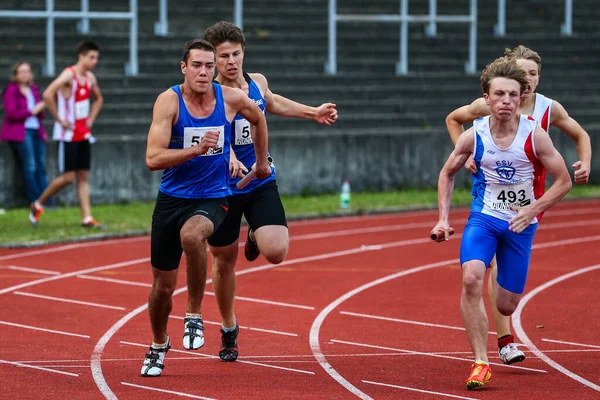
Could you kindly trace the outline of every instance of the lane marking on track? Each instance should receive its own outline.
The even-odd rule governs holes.
[[[517,308],[512,316],[513,325],[515,332],[521,340],[521,342],[543,361],[558,371],[572,379],[597,391],[600,391],[600,386],[576,374],[550,358],[537,348],[529,338],[525,332],[522,325],[521,316],[524,308],[528,302],[538,294],[551,287],[563,281],[582,274],[600,269],[600,264],[584,268],[562,275],[543,284],[537,287],[525,295],[521,300]]]
[[[124,307],[107,305],[97,303],[75,300],[62,298],[31,293],[25,292],[16,291],[12,294],[18,295],[49,300],[53,301],[70,303],[74,304],[90,306],[94,307],[111,309],[124,311],[125,309]]]
[[[122,385],[133,387],[140,389],[154,391],[171,394],[183,397],[206,400],[216,400],[211,398],[194,395],[186,393],[169,390],[163,389],[147,386],[134,384],[125,382],[121,382]]]
[[[540,340],[547,342],[563,344],[567,344],[569,345],[585,347],[596,349],[600,349],[600,346],[596,345],[586,344],[574,342],[565,341],[555,340],[544,338]],[[543,351],[546,352],[547,350]]]
[[[100,281],[115,283],[133,286],[148,287],[152,287],[152,284],[145,283],[132,281],[123,280],[110,278],[100,277],[88,275],[77,275],[77,278],[84,279]]]
[[[449,359],[461,361],[465,361],[469,363],[473,363],[473,358],[465,358],[457,357],[435,353],[423,352],[390,347],[373,345],[362,343],[339,340],[332,339],[330,342],[355,346],[385,350],[395,351],[412,355],[417,355],[434,357],[439,358]],[[545,370],[523,367],[513,365],[509,365],[502,363],[497,363],[491,362],[488,364],[493,365],[500,366],[511,369],[516,369],[544,373],[548,372]]]
[[[148,241],[150,236],[144,236],[142,237],[127,238],[108,240],[84,242],[66,245],[50,248],[33,250],[0,256],[0,261],[1,261],[39,255],[48,254],[70,250],[76,249],[109,245],[135,242],[142,241]]]
[[[115,395],[110,388],[105,379],[102,371],[101,362],[101,357],[105,347],[108,342],[120,328],[136,316],[144,311],[148,308],[148,304],[145,303],[130,312],[110,327],[100,339],[94,348],[91,358],[90,366],[95,383],[102,394],[109,400],[116,399]],[[376,250],[373,246],[369,247],[362,246],[357,248],[322,254],[314,256],[309,256],[285,261],[277,265],[267,264],[235,272],[239,276],[275,268],[280,266],[298,264],[315,261],[344,256]],[[387,248],[403,246],[407,246],[413,244],[428,243],[432,241],[428,238],[401,241],[383,244],[377,248],[377,250]],[[187,291],[187,286],[174,290],[173,296]],[[206,283],[212,283],[212,279],[208,279]],[[453,260],[455,263],[459,260]]]
[[[410,324],[448,329],[453,330],[465,331],[465,328],[456,326],[452,326],[439,324],[422,322],[410,320],[400,319],[388,317],[357,313],[352,312],[340,311],[340,314],[360,317],[372,319],[403,323]],[[496,332],[491,331],[487,333],[490,335],[496,335]]]
[[[288,371],[292,372],[296,372],[305,374],[314,375],[315,373],[311,371],[301,370],[292,368],[288,368],[274,365],[259,363],[261,362],[246,361],[238,359],[236,362],[258,366]],[[125,344],[140,347],[147,348],[149,345],[139,343],[124,341],[120,341],[121,344]],[[190,353],[200,357],[212,359],[219,359],[219,357],[217,356],[201,353]],[[181,353],[189,355],[190,351],[178,350],[170,348],[169,352]],[[140,360],[142,359],[140,356]]]
[[[319,336],[321,327],[324,321],[331,312],[346,300],[370,288],[385,282],[407,275],[424,271],[430,269],[459,263],[459,259],[453,259],[425,265],[406,270],[377,279],[356,288],[348,292],[337,299],[324,308],[314,321],[310,331],[309,341],[311,349],[315,357],[323,369],[335,380],[345,388],[358,397],[364,400],[371,399],[368,395],[362,392],[348,381],[329,364],[321,349]],[[531,246],[533,250],[538,249],[593,241],[600,240],[600,235],[597,236],[587,237],[549,242]]]
[[[71,277],[79,275],[97,272],[111,269],[115,269],[132,265],[145,263],[150,261],[150,257],[148,257],[138,259],[122,262],[107,265],[103,266],[74,271],[62,274],[27,282],[3,289],[0,289],[0,295],[24,288],[40,284]]]
[[[0,267],[0,268],[4,268],[13,270],[17,270],[21,271],[39,273],[39,274],[54,275],[58,275],[62,274],[60,272],[47,270],[39,269],[24,267],[9,265],[11,266]]]
[[[454,398],[468,400],[479,400],[474,398],[459,396],[445,393],[423,390],[419,389],[396,385],[370,381],[366,380],[362,380],[361,382],[375,385],[388,387],[407,390],[412,391],[423,393],[436,395]]]
[[[316,362],[313,354],[306,354],[304,355],[249,355],[241,356],[237,359],[248,360],[259,360],[262,362],[282,362],[292,361],[290,360],[276,360],[279,359],[287,359],[310,358],[312,362]],[[395,352],[382,353],[328,354],[327,357],[338,357],[342,358],[357,357],[408,357],[412,356],[411,354]],[[61,367],[60,363],[75,362],[85,363],[83,366],[87,368],[90,360],[87,358],[85,359],[53,360],[22,360],[17,362],[25,364],[36,364],[49,363],[56,367]],[[544,350],[545,353],[575,353],[600,352],[600,349],[574,349],[572,350],[559,349],[555,350]],[[472,355],[472,351],[445,351],[441,352],[426,352],[429,354],[452,355]],[[141,357],[133,358],[106,358],[101,361],[105,362],[118,362],[139,361]],[[169,356],[168,360],[198,360],[198,357],[175,357]],[[488,357],[494,359],[499,359],[497,351],[488,351]],[[534,354],[524,349],[524,353],[531,353],[532,357],[538,358]]]
[[[13,362],[5,360],[0,360],[0,364],[5,364],[14,365],[20,367],[29,368],[44,371],[70,376],[79,377],[79,374],[56,370],[44,367],[30,365],[17,362]]]
[[[244,326],[243,325],[239,325],[240,330],[241,329],[247,329],[252,331],[256,331],[281,335],[288,336],[298,337],[299,335],[298,334],[285,332],[274,330],[260,328]],[[209,325],[215,325],[220,327],[222,325],[221,322],[203,320],[203,323]],[[184,320],[184,317],[176,316],[169,316],[169,318],[177,319],[180,320]]]
[[[149,241],[150,237],[146,235],[138,237],[84,242],[59,246],[47,249],[39,249],[0,256],[0,261],[54,253],[76,249],[101,246],[116,244],[131,243],[143,241]],[[353,221],[367,221],[385,219],[392,217],[405,218],[413,218],[425,215],[430,215],[434,217],[437,215],[437,211],[433,209],[431,210],[399,212],[385,214],[347,217],[343,217],[298,221],[290,221],[289,226],[320,225],[327,225],[335,223],[345,223]],[[559,216],[586,215],[592,214],[600,212],[597,207],[569,210],[562,210],[550,211],[545,214],[546,218],[550,218]]]
[[[313,310],[316,308],[309,306],[287,303],[261,299],[247,297],[239,296],[235,296],[235,300],[245,301],[273,305],[285,307],[295,308],[309,310]],[[205,295],[215,296],[215,292],[205,291]]]
[[[61,334],[62,335],[78,337],[89,339],[90,337],[89,335],[85,335],[73,333],[62,331],[48,329],[36,327],[14,323],[9,322],[5,321],[0,321],[0,324],[27,329],[41,331],[51,333]]]

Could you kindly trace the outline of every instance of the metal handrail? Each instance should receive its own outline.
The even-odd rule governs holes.
[[[54,23],[55,19],[82,19],[78,25],[79,29],[86,28],[89,33],[89,19],[130,19],[130,41],[129,62],[125,66],[125,74],[131,76],[137,76],[139,72],[138,63],[138,29],[137,6],[137,0],[129,0],[130,8],[130,12],[90,12],[87,7],[81,11],[58,11],[54,10],[54,0],[46,0],[46,11],[0,10],[0,18],[46,18],[46,63],[43,69],[44,76],[54,76],[56,72],[55,67],[55,52],[54,40],[55,34]],[[82,9],[83,5],[84,0],[82,0]]]
[[[470,15],[437,15],[437,3],[428,15],[408,15],[408,0],[400,0],[400,14],[337,14],[337,0],[329,0],[328,51],[328,60],[325,66],[325,72],[332,75],[337,74],[337,23],[346,21],[361,22],[400,22],[400,36],[399,61],[396,65],[396,75],[408,75],[408,23],[429,23],[426,33],[433,35],[437,33],[436,22],[453,23],[470,23],[469,38],[469,59],[465,66],[465,72],[470,73],[476,73],[477,20],[477,0],[470,0]],[[436,1],[430,1],[430,5]]]
[[[168,0],[159,0],[159,20],[155,22],[154,31],[155,36],[166,36],[169,34],[168,29]],[[234,24],[243,30],[243,0],[234,0],[234,4],[233,17]],[[81,0],[84,1],[89,1],[87,0]]]
[[[494,32],[495,36],[500,37],[504,37],[506,34],[506,0],[498,0],[498,18],[497,22],[494,27]],[[565,0],[565,4],[564,6],[565,12],[564,23],[560,27],[561,35],[566,36],[572,36],[572,29],[573,7],[573,0]]]

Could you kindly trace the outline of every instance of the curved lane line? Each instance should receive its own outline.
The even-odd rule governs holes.
[[[550,358],[535,346],[524,331],[521,321],[521,314],[526,304],[536,295],[552,286],[570,278],[589,272],[600,269],[600,264],[577,270],[567,274],[560,276],[537,287],[524,296],[512,316],[513,325],[515,332],[521,340],[523,344],[527,347],[538,357],[546,363],[558,371],[580,383],[589,387],[600,392],[600,386],[594,383],[589,381],[567,369]]]
[[[313,323],[310,332],[309,340],[311,349],[315,357],[323,369],[335,380],[345,388],[358,397],[364,400],[373,400],[368,395],[358,389],[343,377],[328,363],[324,354],[322,353],[319,340],[320,329],[325,319],[335,308],[348,299],[361,292],[372,287],[396,278],[425,270],[459,262],[459,258],[431,264],[424,265],[383,277],[363,285],[341,296],[322,310]],[[593,241],[600,240],[600,235],[595,236],[556,241],[538,244],[532,246],[532,250]],[[582,273],[578,271],[567,275]],[[516,325],[513,318],[513,322],[516,331]],[[523,339],[528,339],[524,335]],[[543,353],[538,351],[543,357]],[[524,304],[522,299],[521,304]]]

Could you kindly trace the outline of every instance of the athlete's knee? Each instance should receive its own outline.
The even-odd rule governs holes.
[[[73,171],[66,171],[68,172],[64,172],[62,176],[63,181],[68,184],[72,184],[75,180],[75,172]]]
[[[181,245],[185,252],[196,248],[200,246],[205,246],[206,238],[203,237],[203,235],[199,235],[191,231],[183,232],[183,230],[180,234]]]
[[[481,295],[483,286],[483,274],[476,268],[468,262],[463,265],[463,274],[462,281],[463,289],[467,295]]]
[[[88,181],[89,171],[85,170],[77,170],[76,173],[76,177],[79,182],[84,182]]]
[[[176,282],[169,282],[164,280],[157,277],[153,283],[152,290],[152,294],[156,297],[163,299],[167,299],[171,297],[175,290],[176,286]]]
[[[213,255],[214,260],[213,264],[213,268],[214,272],[215,272],[221,276],[225,276],[234,273],[235,265],[236,260],[237,256],[233,258],[228,254],[226,255],[222,254],[218,256]]]
[[[504,299],[501,300],[497,298],[496,305],[497,308],[500,313],[501,314],[505,316],[509,316],[513,314],[515,311],[519,303],[519,298],[515,298],[511,297],[512,298]]]
[[[279,264],[284,261],[287,254],[289,248],[289,244],[285,241],[271,243],[267,246],[265,246],[264,250],[259,246],[261,253],[271,264]]]

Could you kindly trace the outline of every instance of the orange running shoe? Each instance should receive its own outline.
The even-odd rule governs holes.
[[[83,223],[82,221],[82,227],[96,229],[103,230],[107,228],[105,226],[101,224],[93,218],[92,218]]]
[[[35,202],[33,202],[30,206],[29,220],[33,226],[37,226],[39,222],[41,215],[42,214],[44,210],[42,206],[41,206]]]
[[[482,362],[476,362],[472,364],[470,376],[466,379],[466,385],[467,389],[472,390],[483,386],[491,380],[492,375],[491,370],[489,366]]]

